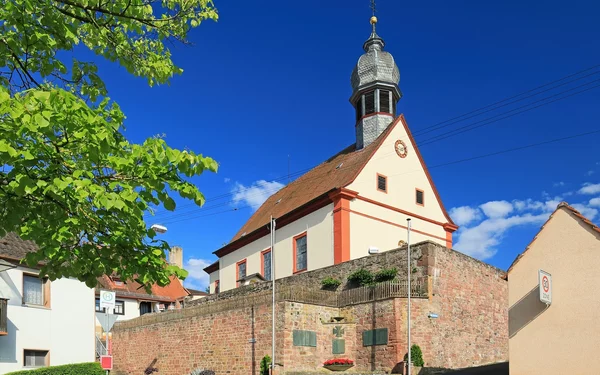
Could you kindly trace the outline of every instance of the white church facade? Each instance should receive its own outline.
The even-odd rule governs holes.
[[[403,115],[396,116],[396,105],[402,95],[399,89],[399,72],[392,55],[384,50],[384,43],[375,30],[377,19],[372,18],[373,31],[364,45],[365,54],[360,57],[351,79],[353,93],[350,100],[356,111],[356,142],[314,168],[273,195],[256,211],[228,244],[214,252],[220,259],[205,269],[210,277],[210,292],[214,293],[235,288],[249,275],[258,274],[267,279],[271,278],[270,218],[275,218],[275,277],[279,278],[336,264],[369,255],[369,249],[383,251],[397,248],[400,240],[406,240],[407,217],[411,219],[412,227],[411,242],[431,240],[447,247],[452,247],[452,233],[458,229],[449,217]]]

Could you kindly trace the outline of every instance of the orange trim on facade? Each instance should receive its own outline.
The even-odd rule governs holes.
[[[297,249],[296,240],[302,237],[307,237],[307,233],[306,231],[304,232],[299,234],[293,237],[292,242],[293,240],[293,272],[294,274],[303,272],[307,270],[308,262],[308,240],[307,243],[307,251],[306,256],[307,254],[307,259],[306,264],[307,262],[306,268],[298,270],[297,267]]]
[[[271,248],[268,248],[268,249],[261,251],[261,274],[263,277],[264,279],[265,275],[264,262],[264,258],[265,254],[269,253],[271,252]]]
[[[452,236],[453,238],[452,232],[448,231],[446,231],[446,247],[450,249],[452,248],[453,241],[452,240]]]
[[[352,213],[371,219],[384,223],[398,227],[403,229],[407,229],[407,227],[396,223],[381,219],[377,217],[366,214],[357,211],[351,210],[347,210],[351,213]],[[447,240],[447,238],[443,238],[432,234],[414,229],[411,228],[411,232],[419,233],[433,238],[445,241]]]
[[[244,259],[236,263],[236,284],[239,288],[240,284],[238,280],[240,280],[239,270],[239,266],[242,264],[246,264],[246,275],[247,273],[247,260],[245,257]]]
[[[420,206],[424,206],[424,190],[416,188],[415,191],[415,203]],[[418,196],[418,192],[421,192],[422,196],[422,203],[419,203],[417,198]]]
[[[338,264],[350,260],[350,225],[349,204],[351,200],[357,197],[358,193],[351,190],[342,188],[334,192],[329,195],[334,203],[333,217],[334,247],[334,264]]]
[[[387,194],[388,190],[388,184],[387,186],[388,180],[387,176],[382,174],[378,173],[376,175],[376,190]],[[385,179],[385,190],[380,189],[379,186],[379,178],[382,177]]]

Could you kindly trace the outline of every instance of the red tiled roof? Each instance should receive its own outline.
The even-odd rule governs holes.
[[[148,294],[142,285],[134,281],[123,281],[123,285],[117,285],[108,275],[104,275],[98,278],[98,284],[97,291],[100,289],[108,290],[116,292],[117,297],[137,299],[145,299],[169,302],[174,302],[183,298],[189,295],[189,293],[183,286],[180,280],[175,276],[171,276],[171,282],[167,286],[161,287],[155,284],[151,288],[151,294]]]
[[[291,214],[295,211],[299,211],[310,203],[315,203],[332,191],[346,186],[353,182],[392,130],[400,123],[404,125],[412,144],[430,182],[435,195],[445,216],[452,227],[456,227],[447,213],[444,207],[412,136],[407,126],[403,115],[399,115],[394,121],[376,140],[362,150],[356,150],[356,144],[351,145],[289,184],[268,198],[235,235],[229,243],[213,253],[220,257],[234,250],[234,243],[245,237],[249,237],[253,232],[256,236],[259,230],[264,230],[268,224],[271,216],[278,219]],[[252,242],[253,236],[238,243]],[[206,268],[214,271],[214,264]],[[328,202],[323,202],[322,207]]]
[[[583,215],[577,210],[571,206],[566,202],[562,201],[555,210],[550,216],[547,221],[543,224],[532,240],[527,246],[523,252],[517,256],[507,271],[507,275],[518,262],[526,253],[537,238],[546,225],[552,218],[559,209],[563,208],[569,211],[577,218],[590,227],[590,229],[600,234],[600,228]]]

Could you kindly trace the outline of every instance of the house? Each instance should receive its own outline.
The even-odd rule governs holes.
[[[116,275],[104,275],[98,278],[98,283],[95,293],[95,312],[105,312],[100,307],[100,290],[105,290],[114,291],[116,295],[115,308],[111,313],[117,315],[117,321],[122,321],[132,319],[148,313],[161,312],[181,308],[185,301],[191,293],[183,286],[181,281],[176,277],[172,275],[170,284],[163,287],[153,284],[149,294],[141,284],[134,281],[126,281],[122,280]],[[174,246],[169,253],[169,263],[183,268],[183,252],[182,248]],[[96,333],[101,341],[105,341],[100,321],[96,320]]]
[[[596,287],[600,282],[600,228],[587,219],[564,201],[557,208],[522,254],[518,256],[508,270],[509,300],[509,358],[511,375],[566,374],[600,374],[600,358],[596,350],[600,347],[600,326],[598,319],[600,308],[600,291]],[[540,301],[540,287],[544,293],[551,293],[550,305]],[[540,269],[548,274],[539,281]]]
[[[76,279],[64,278],[52,281],[39,272],[39,267],[29,267],[20,263],[27,253],[38,250],[33,242],[23,240],[12,232],[0,239],[0,336],[0,374],[30,368],[94,361],[94,311],[90,308],[95,291]]]
[[[363,45],[365,53],[360,58],[351,76],[352,92],[350,99],[356,113],[355,142],[274,194],[250,217],[229,243],[214,252],[219,259],[204,270],[210,275],[210,293],[232,289],[241,285],[240,281],[250,274],[259,273],[267,280],[271,279],[270,218],[275,218],[275,277],[280,278],[341,263],[383,250],[396,248],[400,240],[406,240],[407,218],[412,219],[412,240],[416,242],[430,240],[447,247],[452,247],[452,234],[458,228],[449,217],[403,115],[396,116],[396,106],[402,95],[399,86],[399,71],[392,55],[384,50],[385,42],[376,33],[377,18],[372,17],[372,34]],[[352,132],[352,123],[340,128]]]
[[[186,288],[189,293],[188,301],[199,300],[197,299],[203,298],[209,295],[209,293],[203,291],[187,288]]]

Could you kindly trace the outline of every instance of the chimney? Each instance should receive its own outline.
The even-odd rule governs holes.
[[[183,250],[181,247],[177,246],[173,246],[170,250],[169,255],[169,262],[170,264],[178,266],[179,268],[183,268]]]

